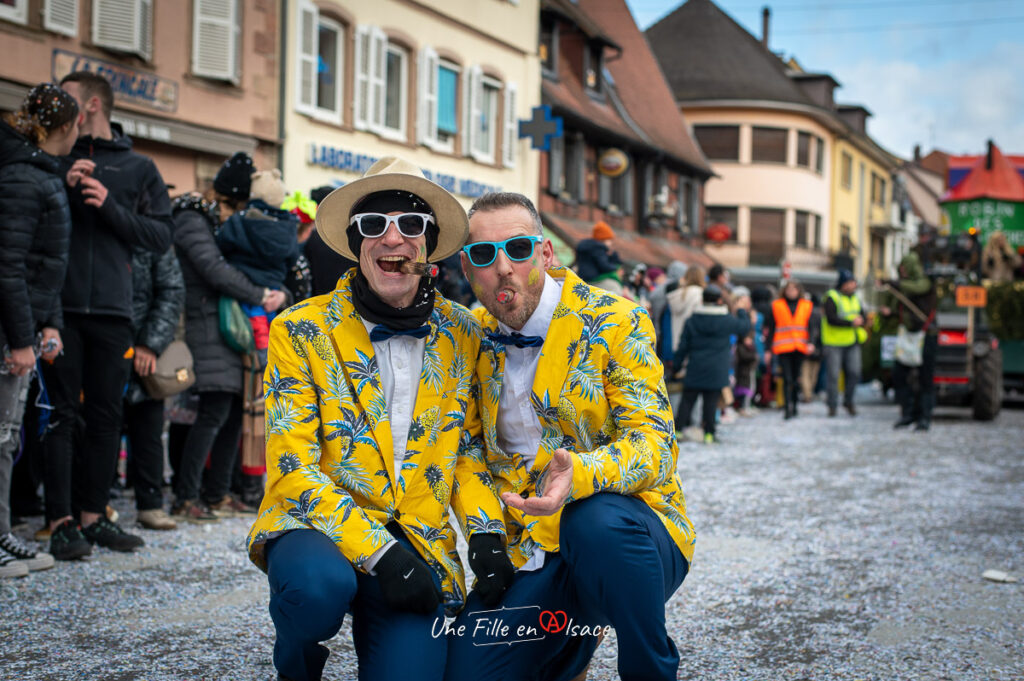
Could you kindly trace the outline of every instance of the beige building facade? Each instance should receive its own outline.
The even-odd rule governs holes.
[[[4,57],[0,62],[0,110],[17,109],[30,86],[43,81],[57,81],[72,71],[85,70],[102,74],[111,81],[115,94],[114,119],[132,139],[136,150],[153,158],[173,194],[207,187],[222,161],[236,150],[252,153],[259,168],[278,165],[280,131],[278,113],[280,3],[276,0],[6,0],[0,6],[0,43]]]
[[[339,186],[359,177],[375,160],[387,155],[400,155],[421,167],[428,178],[445,187],[468,207],[474,198],[490,190],[518,191],[536,199],[539,161],[527,142],[518,138],[518,125],[540,102],[540,65],[537,57],[539,0],[445,0],[431,3],[412,0],[379,0],[371,3],[354,0],[298,0],[288,3],[285,38],[283,106],[284,139],[283,174],[289,189],[309,190],[322,185]]]
[[[728,267],[773,266],[787,261],[796,270],[818,270],[828,265],[831,168],[829,162],[832,133],[810,114],[794,110],[771,110],[763,106],[756,108],[725,106],[684,106],[683,111],[716,174],[704,187],[707,225],[723,223],[730,227],[730,240],[706,244],[707,252]]]

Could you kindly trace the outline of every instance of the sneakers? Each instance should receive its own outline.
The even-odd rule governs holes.
[[[117,524],[109,520],[105,515],[101,515],[96,522],[82,529],[82,533],[89,542],[118,552],[129,552],[144,545],[144,540],[140,537],[127,532]]]
[[[257,511],[254,507],[249,506],[231,495],[225,495],[220,501],[210,504],[209,509],[216,517],[240,517],[255,516]]]
[[[23,577],[29,575],[29,569],[26,563],[19,561],[13,556],[0,548],[0,579],[4,578]]]
[[[850,404],[843,405],[850,416],[857,416],[857,410],[854,404],[850,403]]]
[[[176,504],[172,507],[170,515],[174,518],[178,518],[190,522],[199,523],[216,521],[220,519],[199,502],[188,500]]]
[[[709,432],[704,434],[703,439],[704,444],[713,444],[717,442],[716,436]]]
[[[154,509],[142,510],[138,512],[137,520],[139,524],[148,529],[155,530],[173,530],[177,528],[177,522],[173,519],[161,508]]]
[[[898,429],[913,425],[915,421],[912,417],[902,416],[899,420],[893,424],[893,429]]]
[[[10,532],[0,536],[0,550],[12,556],[17,560],[26,564],[30,571],[46,570],[53,567],[55,563],[54,557],[50,554],[37,551],[22,542],[17,536]]]
[[[73,560],[87,556],[92,553],[92,545],[85,537],[77,522],[71,519],[67,519],[51,532],[50,538],[49,553],[57,560]]]

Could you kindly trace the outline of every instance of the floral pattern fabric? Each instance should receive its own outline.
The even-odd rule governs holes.
[[[546,336],[530,400],[542,426],[542,441],[533,466],[527,470],[521,453],[503,452],[497,442],[496,423],[505,359],[505,346],[483,337],[476,373],[481,386],[480,407],[489,476],[499,493],[535,494],[555,450],[560,447],[576,453],[576,463],[569,503],[603,491],[635,496],[646,502],[660,518],[688,562],[692,560],[695,541],[694,527],[687,516],[685,500],[676,469],[678,450],[674,434],[673,416],[663,377],[663,367],[654,350],[654,327],[645,309],[584,282],[572,272],[561,268],[548,271],[553,278],[563,280],[562,294]],[[543,517],[524,516],[519,510],[505,508],[509,553],[516,567],[526,564],[538,545],[547,551],[558,551],[560,514]],[[497,320],[484,309],[475,311],[485,334],[497,331]]]
[[[450,507],[467,537],[480,532],[505,534],[501,506],[485,465],[473,375],[481,334],[472,313],[436,294],[406,451],[400,470],[394,471],[392,433],[375,355],[363,322],[351,303],[351,269],[333,292],[307,300],[278,315],[271,326],[268,368],[265,372],[267,488],[259,513],[246,541],[251,560],[265,571],[265,542],[292,529],[312,528],[329,536],[356,568],[392,538],[385,524],[396,521],[422,557],[440,575],[445,606],[452,613],[463,605],[465,594],[464,572],[456,548],[456,533],[449,520]]]

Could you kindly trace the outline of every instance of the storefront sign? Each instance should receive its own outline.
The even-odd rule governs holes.
[[[625,173],[629,166],[629,156],[620,149],[612,148],[602,152],[597,161],[597,166],[600,173],[608,177],[618,177]]]
[[[952,234],[966,233],[972,228],[978,229],[980,243],[984,245],[993,232],[1000,231],[1005,233],[1010,244],[1014,247],[1024,246],[1024,203],[998,200],[985,198],[950,202],[943,205],[945,213],[948,218]]]
[[[52,77],[55,83],[71,72],[85,71],[97,74],[107,79],[111,84],[116,101],[134,104],[165,112],[175,112],[178,104],[178,83],[149,73],[129,68],[116,63],[55,48],[52,54]]]
[[[308,164],[355,173],[362,174],[379,159],[379,157],[363,154],[321,144],[311,143]],[[426,169],[421,169],[425,177],[451,193],[471,198],[475,198],[487,193],[501,191],[500,187],[481,183],[474,180],[436,172]]]

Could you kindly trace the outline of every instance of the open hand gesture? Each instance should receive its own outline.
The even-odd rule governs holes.
[[[537,490],[538,495],[524,499],[517,494],[510,492],[502,493],[502,500],[510,507],[518,509],[527,515],[540,516],[552,515],[562,508],[571,491],[574,465],[574,455],[562,447],[554,451],[552,459],[548,464],[544,478],[544,488]]]

